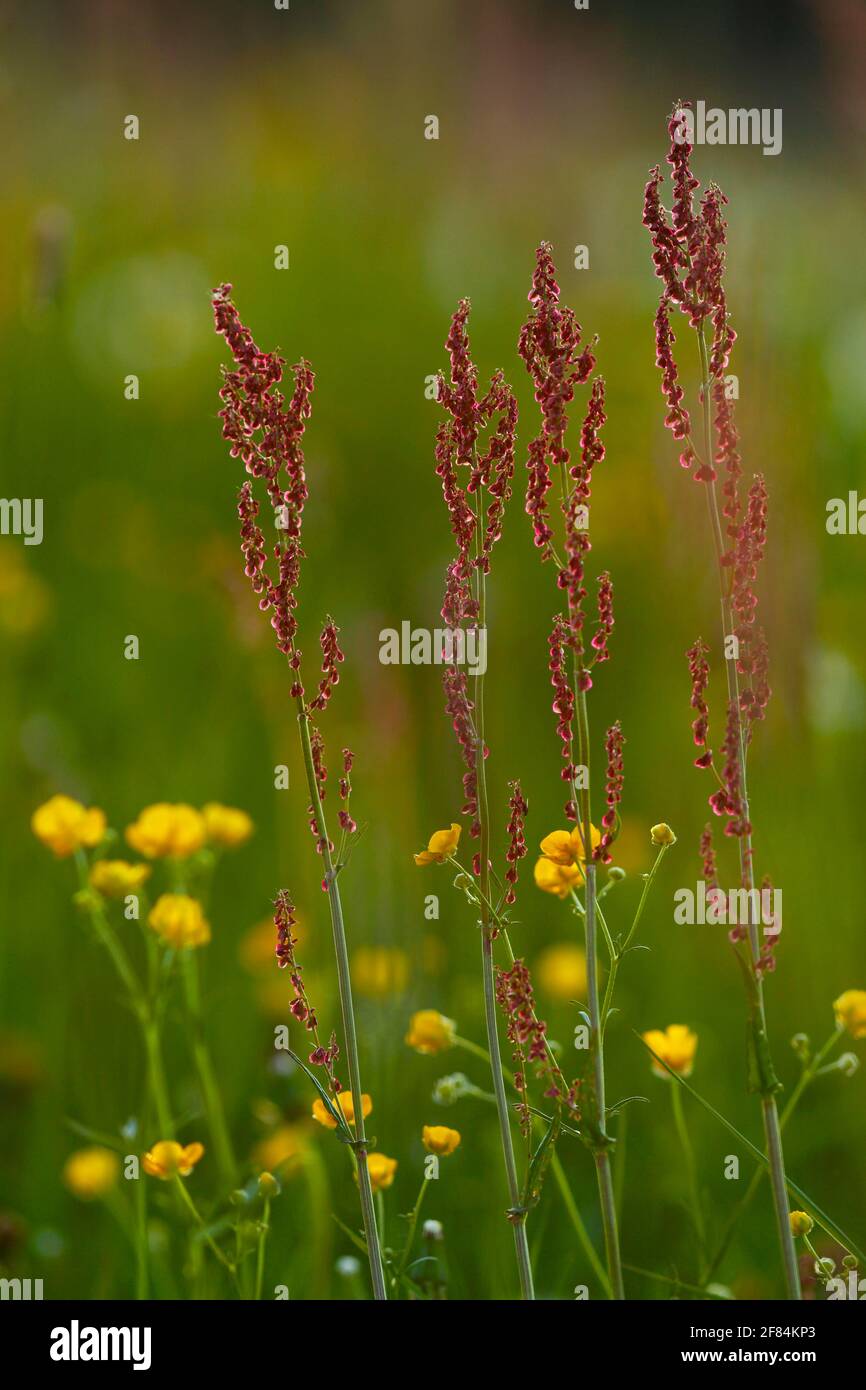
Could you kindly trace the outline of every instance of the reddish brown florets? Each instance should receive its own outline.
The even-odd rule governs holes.
[[[606,793],[606,810],[602,818],[602,836],[592,855],[594,860],[607,864],[613,860],[608,848],[616,838],[619,828],[619,806],[621,802],[624,783],[624,771],[623,748],[625,742],[620,723],[618,721],[607,730],[605,744],[607,760],[605,781]]]
[[[511,792],[509,803],[510,816],[507,829],[509,845],[506,855],[507,866],[505,876],[508,885],[504,900],[506,904],[513,904],[515,900],[515,888],[517,883],[519,862],[527,853],[525,834],[525,819],[528,812],[528,805],[522,793],[520,782],[516,780],[509,784]]]
[[[529,970],[521,959],[516,959],[508,970],[498,969],[496,973],[496,998],[506,1020],[506,1034],[512,1045],[515,1068],[514,1084],[521,1098],[517,1108],[522,1130],[527,1135],[531,1129],[532,1117],[528,1104],[526,1066],[535,1066],[538,1077],[548,1083],[547,1095],[558,1099],[562,1093],[558,1072],[554,1074],[546,1043],[547,1024],[536,1016],[533,989]]]
[[[470,835],[474,838],[479,837],[481,828],[478,815],[477,774],[476,760],[478,740],[472,715],[474,706],[467,693],[468,678],[465,671],[455,666],[448,666],[443,671],[443,686],[446,698],[446,711],[451,719],[466,771],[463,776],[464,800],[461,814],[471,817]],[[484,756],[488,753],[485,747]]]
[[[709,722],[709,709],[706,699],[706,693],[709,681],[709,665],[706,658],[710,649],[699,638],[687,653],[692,687],[690,702],[693,709],[697,711],[697,716],[692,725],[693,738],[696,746],[705,750],[695,760],[695,766],[702,768],[712,766],[712,751],[708,744]]]
[[[557,733],[561,741],[563,765],[561,772],[561,778],[572,786],[572,794],[565,806],[566,817],[573,822],[579,817],[573,788],[577,771],[573,758],[575,699],[567,668],[567,625],[562,615],[557,613],[549,640],[549,667],[554,694],[552,708],[557,718]]]

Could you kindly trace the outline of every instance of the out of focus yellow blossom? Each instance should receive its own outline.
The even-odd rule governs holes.
[[[134,823],[127,828],[126,837],[129,845],[147,858],[170,857],[186,857],[196,852],[204,845],[206,838],[205,820],[202,814],[190,805],[183,804],[157,803],[143,809]]]
[[[203,914],[201,904],[195,899],[184,894],[163,894],[157,900],[148,916],[148,924],[166,944],[176,949],[194,948],[207,944],[211,939],[210,926]]]
[[[421,1054],[434,1055],[449,1049],[454,1045],[456,1033],[456,1023],[435,1010],[428,1009],[415,1012],[410,1019],[408,1032],[405,1038],[407,1044]]]
[[[5,545],[0,552],[0,629],[13,637],[28,635],[41,627],[51,606],[49,591],[39,576],[26,566],[18,549]]]
[[[368,1155],[368,1168],[372,1190],[376,1192],[389,1188],[393,1183],[398,1164],[397,1160],[378,1152],[373,1152]]]
[[[562,1001],[582,999],[585,995],[587,983],[586,958],[584,950],[575,944],[561,941],[546,948],[537,957],[533,970],[534,977],[540,987],[550,998]]]
[[[89,875],[91,886],[104,897],[118,899],[137,892],[151,874],[151,868],[144,864],[135,864],[120,860],[99,860],[92,867]]]
[[[684,1025],[669,1025],[665,1031],[649,1030],[642,1035],[645,1043],[677,1074],[686,1077],[691,1074],[698,1041],[697,1035]],[[669,1080],[669,1073],[653,1057],[652,1068],[656,1075]]]
[[[430,1126],[424,1125],[422,1131],[422,1142],[427,1152],[442,1156],[452,1155],[461,1142],[461,1135],[457,1130],[444,1126],[438,1125]]]
[[[225,806],[219,803],[213,802],[205,805],[202,810],[207,837],[210,842],[224,848],[234,848],[244,843],[252,835],[254,827],[251,817],[243,810]]]
[[[31,819],[31,827],[35,835],[58,857],[67,857],[83,847],[94,847],[102,840],[106,829],[106,818],[102,810],[95,808],[87,808],[78,801],[64,795],[56,795],[35,810]]]
[[[351,958],[351,968],[352,984],[358,993],[371,998],[379,998],[404,993],[408,983],[410,970],[409,957],[401,949],[384,946],[364,946],[354,951]]]
[[[321,1098],[315,1098],[312,1107],[312,1117],[326,1128],[333,1130],[337,1128],[337,1122],[325,1105]],[[338,1093],[336,1100],[346,1120],[350,1125],[354,1125],[355,1116],[353,1099],[350,1091],[343,1091]],[[364,1119],[372,1112],[372,1100],[368,1094],[362,1094],[362,1110]]]
[[[456,823],[452,823],[449,829],[440,830],[433,833],[428,842],[428,846],[426,850],[414,855],[414,861],[417,866],[423,866],[433,863],[442,863],[456,850],[461,834],[461,826]]]
[[[121,1162],[117,1152],[102,1146],[93,1146],[74,1151],[67,1159],[63,1169],[63,1180],[67,1188],[76,1196],[84,1200],[93,1200],[104,1195],[118,1183],[121,1172]]]
[[[562,899],[566,898],[572,890],[580,886],[584,882],[582,871],[578,865],[560,865],[548,858],[543,857],[537,860],[534,870],[534,880],[537,887]]]
[[[866,1038],[866,990],[846,990],[833,1003],[837,1026],[841,1029],[845,1029],[856,1039]]]
[[[554,863],[565,867],[583,863],[587,860],[584,850],[582,827],[576,826],[569,830],[557,830],[552,832],[543,839],[540,846],[543,855]],[[590,836],[592,848],[595,849],[601,840],[601,833],[595,826],[591,826]]]
[[[186,1177],[190,1175],[194,1167],[201,1159],[205,1151],[201,1143],[194,1142],[184,1146],[174,1140],[163,1140],[155,1144],[143,1157],[142,1165],[146,1173],[165,1181],[177,1176]]]
[[[261,1170],[274,1173],[284,1177],[298,1165],[309,1143],[308,1137],[304,1129],[298,1125],[283,1124],[265,1137],[255,1146],[252,1156],[254,1165]]]

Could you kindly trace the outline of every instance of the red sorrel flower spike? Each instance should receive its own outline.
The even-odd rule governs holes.
[[[264,535],[257,523],[259,504],[252,492],[252,484],[246,480],[240,489],[238,497],[238,515],[241,522],[241,544],[245,559],[245,571],[255,593],[261,596],[260,607],[265,611],[270,605],[267,574],[264,572],[267,559]]]
[[[339,665],[344,659],[344,654],[339,646],[338,637],[339,629],[329,616],[319,638],[322,652],[322,676],[319,682],[318,693],[310,703],[310,710],[324,710],[330,699],[333,689],[339,681]]]
[[[562,756],[564,765],[561,771],[561,778],[570,784],[573,790],[576,771],[573,759],[573,725],[575,709],[575,696],[568,676],[566,653],[567,625],[562,615],[557,613],[549,640],[549,668],[555,695],[552,708],[557,717],[557,732],[562,744]],[[575,823],[579,817],[573,794],[565,806],[566,817]]]
[[[711,824],[707,822],[700,838],[700,852],[702,859],[702,875],[708,890],[715,890],[718,886],[717,866],[713,838],[713,833]]]
[[[307,496],[302,439],[310,413],[314,374],[304,359],[294,367],[294,389],[288,406],[277,387],[283,376],[284,358],[261,351],[244,325],[231,298],[231,285],[223,284],[213,292],[214,325],[231,350],[237,371],[225,371],[221,390],[223,435],[229,442],[232,457],[241,457],[250,476],[263,479],[284,541],[272,549],[277,566],[277,579],[268,578],[266,542],[258,522],[259,506],[248,481],[241,489],[238,506],[246,571],[263,611],[272,610],[271,622],[279,650],[289,657],[294,673],[292,695],[303,694],[299,673],[299,654],[295,652],[297,590],[303,553],[300,541],[303,509]]]
[[[518,879],[518,863],[527,853],[525,834],[525,819],[528,812],[528,805],[522,793],[520,782],[516,780],[510,783],[511,796],[509,800],[510,817],[508,824],[509,847],[506,854],[507,865],[505,879],[509,886],[504,899],[506,904],[512,904],[516,901],[515,889]]]
[[[319,797],[322,802],[326,799],[327,771],[324,759],[325,753],[324,742],[320,731],[311,721],[310,728],[310,739],[314,774]],[[317,853],[324,854],[325,840],[318,822],[315,808],[312,803],[308,807],[309,827],[316,841]],[[328,839],[329,852],[333,852],[335,845]],[[323,880],[322,890],[328,892],[328,883]]]
[[[462,299],[454,316],[446,344],[451,363],[449,382],[440,372],[436,397],[450,417],[438,428],[435,453],[436,465],[458,552],[447,568],[442,616],[450,629],[477,622],[479,604],[472,594],[472,576],[477,567],[489,572],[491,550],[501,534],[504,507],[511,494],[518,404],[502,373],[496,372],[484,397],[478,399],[477,370],[471,358],[467,326],[470,305],[468,299]],[[472,498],[482,490],[486,492],[486,524],[479,551],[476,545],[478,520]],[[487,426],[492,427],[486,450],[480,453],[479,436]],[[469,475],[462,483],[460,469],[465,467]]]
[[[692,708],[697,711],[697,717],[692,724],[693,739],[696,746],[705,750],[695,761],[695,766],[703,768],[712,765],[712,751],[708,745],[709,719],[709,708],[705,698],[709,680],[709,665],[706,659],[709,649],[699,637],[687,653],[692,687],[690,703]]]
[[[667,402],[668,411],[664,424],[672,433],[675,440],[687,440],[686,446],[680,456],[680,463],[685,468],[691,468],[697,459],[689,438],[691,425],[688,409],[682,404],[684,393],[678,381],[678,370],[673,354],[674,335],[670,322],[669,299],[663,294],[655,318],[656,342],[656,362],[662,372],[662,392]]]
[[[729,817],[725,827],[725,835],[740,838],[751,834],[751,825],[746,817],[742,799],[742,785],[740,769],[740,713],[736,701],[731,700],[728,705],[725,736],[722,746],[725,761],[722,773],[722,787],[710,796],[709,805],[716,815]]]
[[[467,672],[455,666],[446,666],[443,671],[443,686],[446,698],[446,709],[459,745],[466,770],[463,779],[465,801],[461,813],[472,818],[470,834],[474,839],[480,836],[481,828],[478,815],[477,774],[476,762],[477,736],[472,715],[474,706],[467,693]],[[487,756],[486,747],[482,755]]]
[[[528,1135],[532,1124],[532,1116],[526,1097],[527,1084],[525,1072],[527,1065],[535,1065],[537,1077],[547,1083],[546,1094],[555,1099],[567,1099],[562,1095],[561,1072],[552,1065],[546,1042],[547,1024],[536,1015],[531,975],[523,960],[517,958],[508,970],[498,969],[496,973],[496,998],[506,1020],[506,1034],[512,1045],[515,1068],[514,1084],[520,1095],[517,1110],[523,1134]]]
[[[617,837],[619,816],[618,807],[621,802],[624,783],[623,747],[625,742],[620,723],[617,721],[607,730],[605,744],[607,758],[606,777],[606,810],[602,818],[602,834],[600,842],[593,851],[593,859],[606,864],[610,864],[612,857],[609,852],[609,847]]]
[[[607,647],[607,641],[614,628],[613,597],[613,585],[609,574],[606,570],[598,578],[598,627],[591,641],[591,645],[595,651],[594,665],[609,659],[609,653]]]
[[[342,750],[343,756],[343,774],[338,783],[339,798],[344,803],[338,814],[338,819],[343,830],[350,835],[357,830],[357,824],[350,815],[349,806],[351,794],[351,771],[354,761],[354,753],[347,747]]]
[[[556,279],[550,244],[545,242],[536,251],[536,265],[529,294],[530,313],[520,332],[518,350],[534,382],[536,399],[542,411],[542,432],[530,443],[527,462],[528,478],[525,511],[532,518],[535,544],[543,551],[542,559],[553,558],[552,537],[546,495],[552,485],[550,468],[568,470],[570,458],[565,439],[567,424],[567,407],[573,399],[575,386],[588,380],[596,363],[591,344],[580,349],[582,329],[569,308],[560,306],[560,290]]]

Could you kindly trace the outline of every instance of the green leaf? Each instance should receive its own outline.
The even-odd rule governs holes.
[[[343,1132],[338,1137],[345,1136],[344,1142],[354,1143],[355,1135],[350,1129],[344,1115],[340,1109],[334,1105],[330,1097],[316,1076],[293,1050],[287,1047],[286,1052],[300,1068],[312,1083],[318,1092],[331,1116],[335,1120],[338,1130]]]

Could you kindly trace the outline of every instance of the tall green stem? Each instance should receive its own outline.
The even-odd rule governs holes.
[[[510,1201],[509,1219],[512,1224],[522,1299],[531,1301],[535,1297],[526,1226],[526,1215],[517,1174],[498,1036],[494,978],[493,927],[490,911],[490,820],[485,763],[484,673],[476,675],[475,700],[476,740],[475,759],[479,821],[481,829],[480,852],[481,933],[483,990],[487,1039],[493,1086],[498,1115],[502,1150]],[[479,632],[486,632],[486,585],[483,565],[477,567],[478,618]],[[479,488],[478,537],[484,535],[484,511]]]
[[[794,1300],[802,1298],[799,1271],[794,1241],[791,1229],[781,1132],[775,1095],[770,1091],[760,1095],[775,1212],[788,1298]],[[758,1024],[766,1040],[767,1036],[762,982],[760,974],[754,968],[760,957],[759,925],[755,918],[751,890],[754,886],[753,855],[751,832],[738,837],[742,886],[748,890],[749,914],[748,932],[756,992]],[[725,570],[722,564],[724,546],[715,481],[705,484],[720,584],[723,645],[734,626],[730,598],[725,585]],[[738,674],[735,659],[725,659],[729,702],[736,710],[738,735],[737,748],[743,820],[750,823],[745,744],[741,715]],[[703,320],[696,330],[699,344],[702,378],[701,389],[705,463],[712,465],[709,362]]]
[[[361,1208],[374,1297],[378,1301],[387,1299],[381,1252],[367,1158],[368,1153],[363,1112],[362,1094],[355,1019],[345,927],[341,899],[319,789],[312,749],[309,720],[303,698],[300,694],[296,699],[298,723],[311,806],[321,847],[332,927],[345,1046],[345,1052],[353,1103],[355,1139],[354,1146]]]
[[[191,1029],[193,1054],[221,1177],[226,1187],[232,1187],[236,1180],[236,1163],[221,1096],[204,1033],[197,959],[193,947],[182,951],[184,984]]]
[[[704,1223],[693,1151],[683,1110],[680,1088],[674,1083],[671,1087],[671,1095],[674,1123],[684,1157],[693,1220],[698,1241],[699,1271],[699,1282],[703,1281],[703,1272],[706,1244]]]
[[[622,1301],[625,1296],[619,1242],[617,1214],[607,1135],[604,1057],[604,1039],[598,987],[598,953],[596,923],[596,869],[592,860],[591,811],[589,782],[590,752],[589,726],[586,693],[581,690],[578,694],[578,726],[581,764],[587,768],[586,785],[580,793],[582,832],[585,856],[585,908],[584,923],[587,970],[587,998],[590,1022],[593,1073],[598,1129],[601,1139],[594,1152],[608,1271],[613,1299]]]

